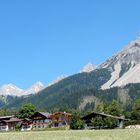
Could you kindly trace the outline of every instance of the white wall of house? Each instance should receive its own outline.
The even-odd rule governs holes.
[[[2,125],[4,126],[0,126],[0,131],[8,131],[9,129],[8,125]]]
[[[30,131],[32,129],[32,125],[27,125],[29,126],[22,126],[21,131]]]
[[[123,128],[124,124],[124,122],[125,121],[121,120],[119,122],[119,128]]]

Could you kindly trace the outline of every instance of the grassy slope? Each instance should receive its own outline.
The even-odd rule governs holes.
[[[102,130],[82,131],[52,131],[28,132],[10,133],[1,133],[0,136],[0,140],[34,140],[138,140],[140,139],[140,135],[139,130],[130,130],[124,129],[126,130]]]

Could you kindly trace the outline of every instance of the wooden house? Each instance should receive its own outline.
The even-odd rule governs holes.
[[[92,118],[93,118],[101,116],[99,117],[104,118],[108,118],[106,117],[112,118],[117,121],[115,121],[116,123],[115,127],[118,128],[123,128],[124,124],[124,121],[129,121],[129,119],[125,119],[124,116],[122,116],[120,117],[107,114],[103,113],[93,112],[89,114],[83,117],[82,116],[82,120],[84,120],[85,124],[85,129],[90,129],[90,128],[94,129],[94,125],[93,127],[91,122]],[[107,129],[107,126],[106,127]]]
[[[52,127],[55,127],[66,126],[70,125],[71,114],[70,113],[62,112],[57,112],[51,115],[52,123]]]
[[[17,118],[13,115],[11,116],[4,116],[0,117],[0,131],[12,131],[16,129],[16,125],[20,123],[21,125],[22,120]]]
[[[33,126],[32,120],[27,118],[25,118],[22,122],[21,132],[22,131],[28,131],[32,130]]]
[[[34,130],[39,129],[43,129],[49,127],[49,126],[51,123],[51,117],[50,119],[51,114],[50,113],[42,112],[37,112],[33,114],[29,119],[31,120],[32,124],[32,129]]]

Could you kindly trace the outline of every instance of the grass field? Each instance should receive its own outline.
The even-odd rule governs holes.
[[[140,130],[128,130],[124,129],[126,130],[102,130],[82,131],[49,131],[31,132],[14,132],[0,133],[0,140],[140,140]]]

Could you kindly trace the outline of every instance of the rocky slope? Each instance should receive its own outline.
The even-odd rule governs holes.
[[[126,85],[130,83],[140,83],[140,74],[139,76],[140,70],[140,36],[138,36],[135,40],[131,42],[124,48],[118,53],[117,54],[113,56],[98,67],[99,69],[103,68],[107,68],[111,72],[111,76],[110,80],[105,83],[105,84],[100,88],[105,89],[117,86],[122,86]]]

